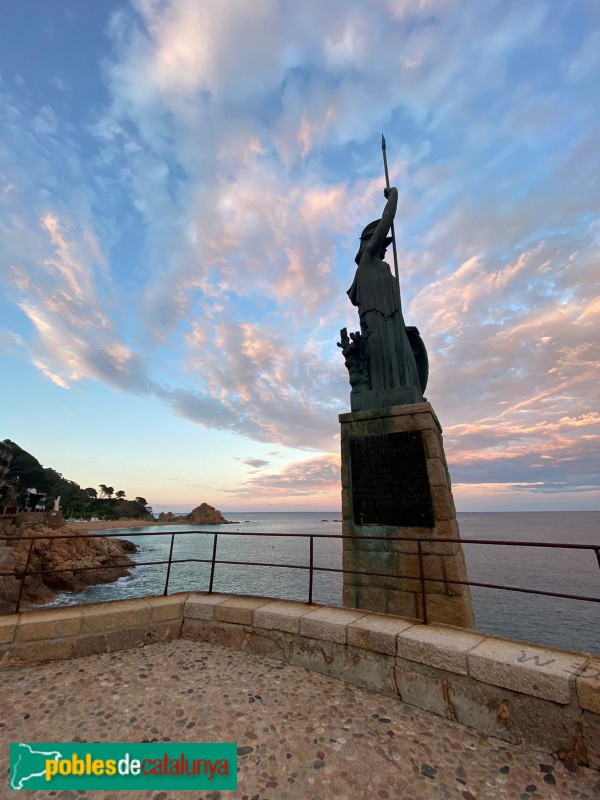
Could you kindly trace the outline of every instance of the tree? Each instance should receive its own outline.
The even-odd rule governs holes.
[[[99,486],[100,492],[100,497],[106,497],[107,495],[107,491],[108,487],[104,484],[100,484]]]
[[[83,490],[88,497],[88,498],[92,499],[96,499],[98,495],[97,491],[93,488],[89,487]]]
[[[147,500],[144,498],[140,496],[138,496],[135,498],[135,502],[139,503],[145,506],[147,505]]]
[[[111,499],[114,493],[114,487],[112,487],[108,486],[110,487],[105,487],[105,493],[108,498]]]
[[[125,491],[121,490],[120,490],[116,492],[116,498],[120,500],[125,499],[126,495]]]

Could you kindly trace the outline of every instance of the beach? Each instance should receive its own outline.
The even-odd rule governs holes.
[[[123,519],[119,520],[76,521],[71,522],[65,521],[69,528],[75,529],[81,532],[85,532],[117,529],[128,529],[132,528],[153,526],[190,524],[184,520],[173,523],[173,521],[163,521],[143,519]]]

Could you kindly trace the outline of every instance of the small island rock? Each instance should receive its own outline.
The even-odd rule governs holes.
[[[206,503],[202,503],[202,504],[193,509],[191,513],[186,516],[186,520],[193,524],[226,524],[229,522],[222,515],[220,511],[211,506]]]

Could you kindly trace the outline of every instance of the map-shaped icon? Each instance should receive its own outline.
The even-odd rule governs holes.
[[[51,760],[58,761],[63,755],[57,751],[42,751],[33,749],[31,745],[24,743],[20,743],[16,745],[18,753],[17,757],[12,765],[10,784],[11,790],[19,790],[29,788],[23,785],[30,779],[36,777],[44,777],[46,774],[46,761]]]

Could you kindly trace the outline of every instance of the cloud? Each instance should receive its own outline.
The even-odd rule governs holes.
[[[269,465],[271,463],[267,460],[255,458],[249,458],[247,459],[238,459],[247,465],[255,469],[261,469]]]
[[[338,455],[323,455],[290,463],[278,472],[263,472],[253,476],[237,488],[224,488],[219,490],[240,498],[314,497],[317,505],[324,496],[339,502],[340,483],[340,463]]]
[[[24,354],[50,380],[63,388],[90,379],[133,394],[153,395],[184,419],[261,441],[332,454],[338,450],[336,413],[348,409],[349,385],[336,343],[339,328],[359,326],[345,293],[351,282],[358,233],[383,207],[379,133],[386,130],[391,179],[401,187],[396,228],[406,322],[419,325],[431,359],[429,397],[442,420],[453,475],[459,483],[586,487],[596,481],[598,325],[598,249],[600,226],[595,178],[600,167],[600,118],[588,100],[595,87],[597,26],[584,9],[491,0],[466,6],[456,0],[378,0],[368,5],[352,0],[307,4],[263,0],[250,6],[227,0],[140,0],[110,15],[105,59],[97,68],[108,96],[67,114],[65,106],[3,91],[0,178],[6,297],[14,316],[0,341]],[[261,458],[245,460],[275,487],[297,491],[331,485],[328,455],[269,477]],[[70,77],[62,68],[50,80],[63,100]]]

